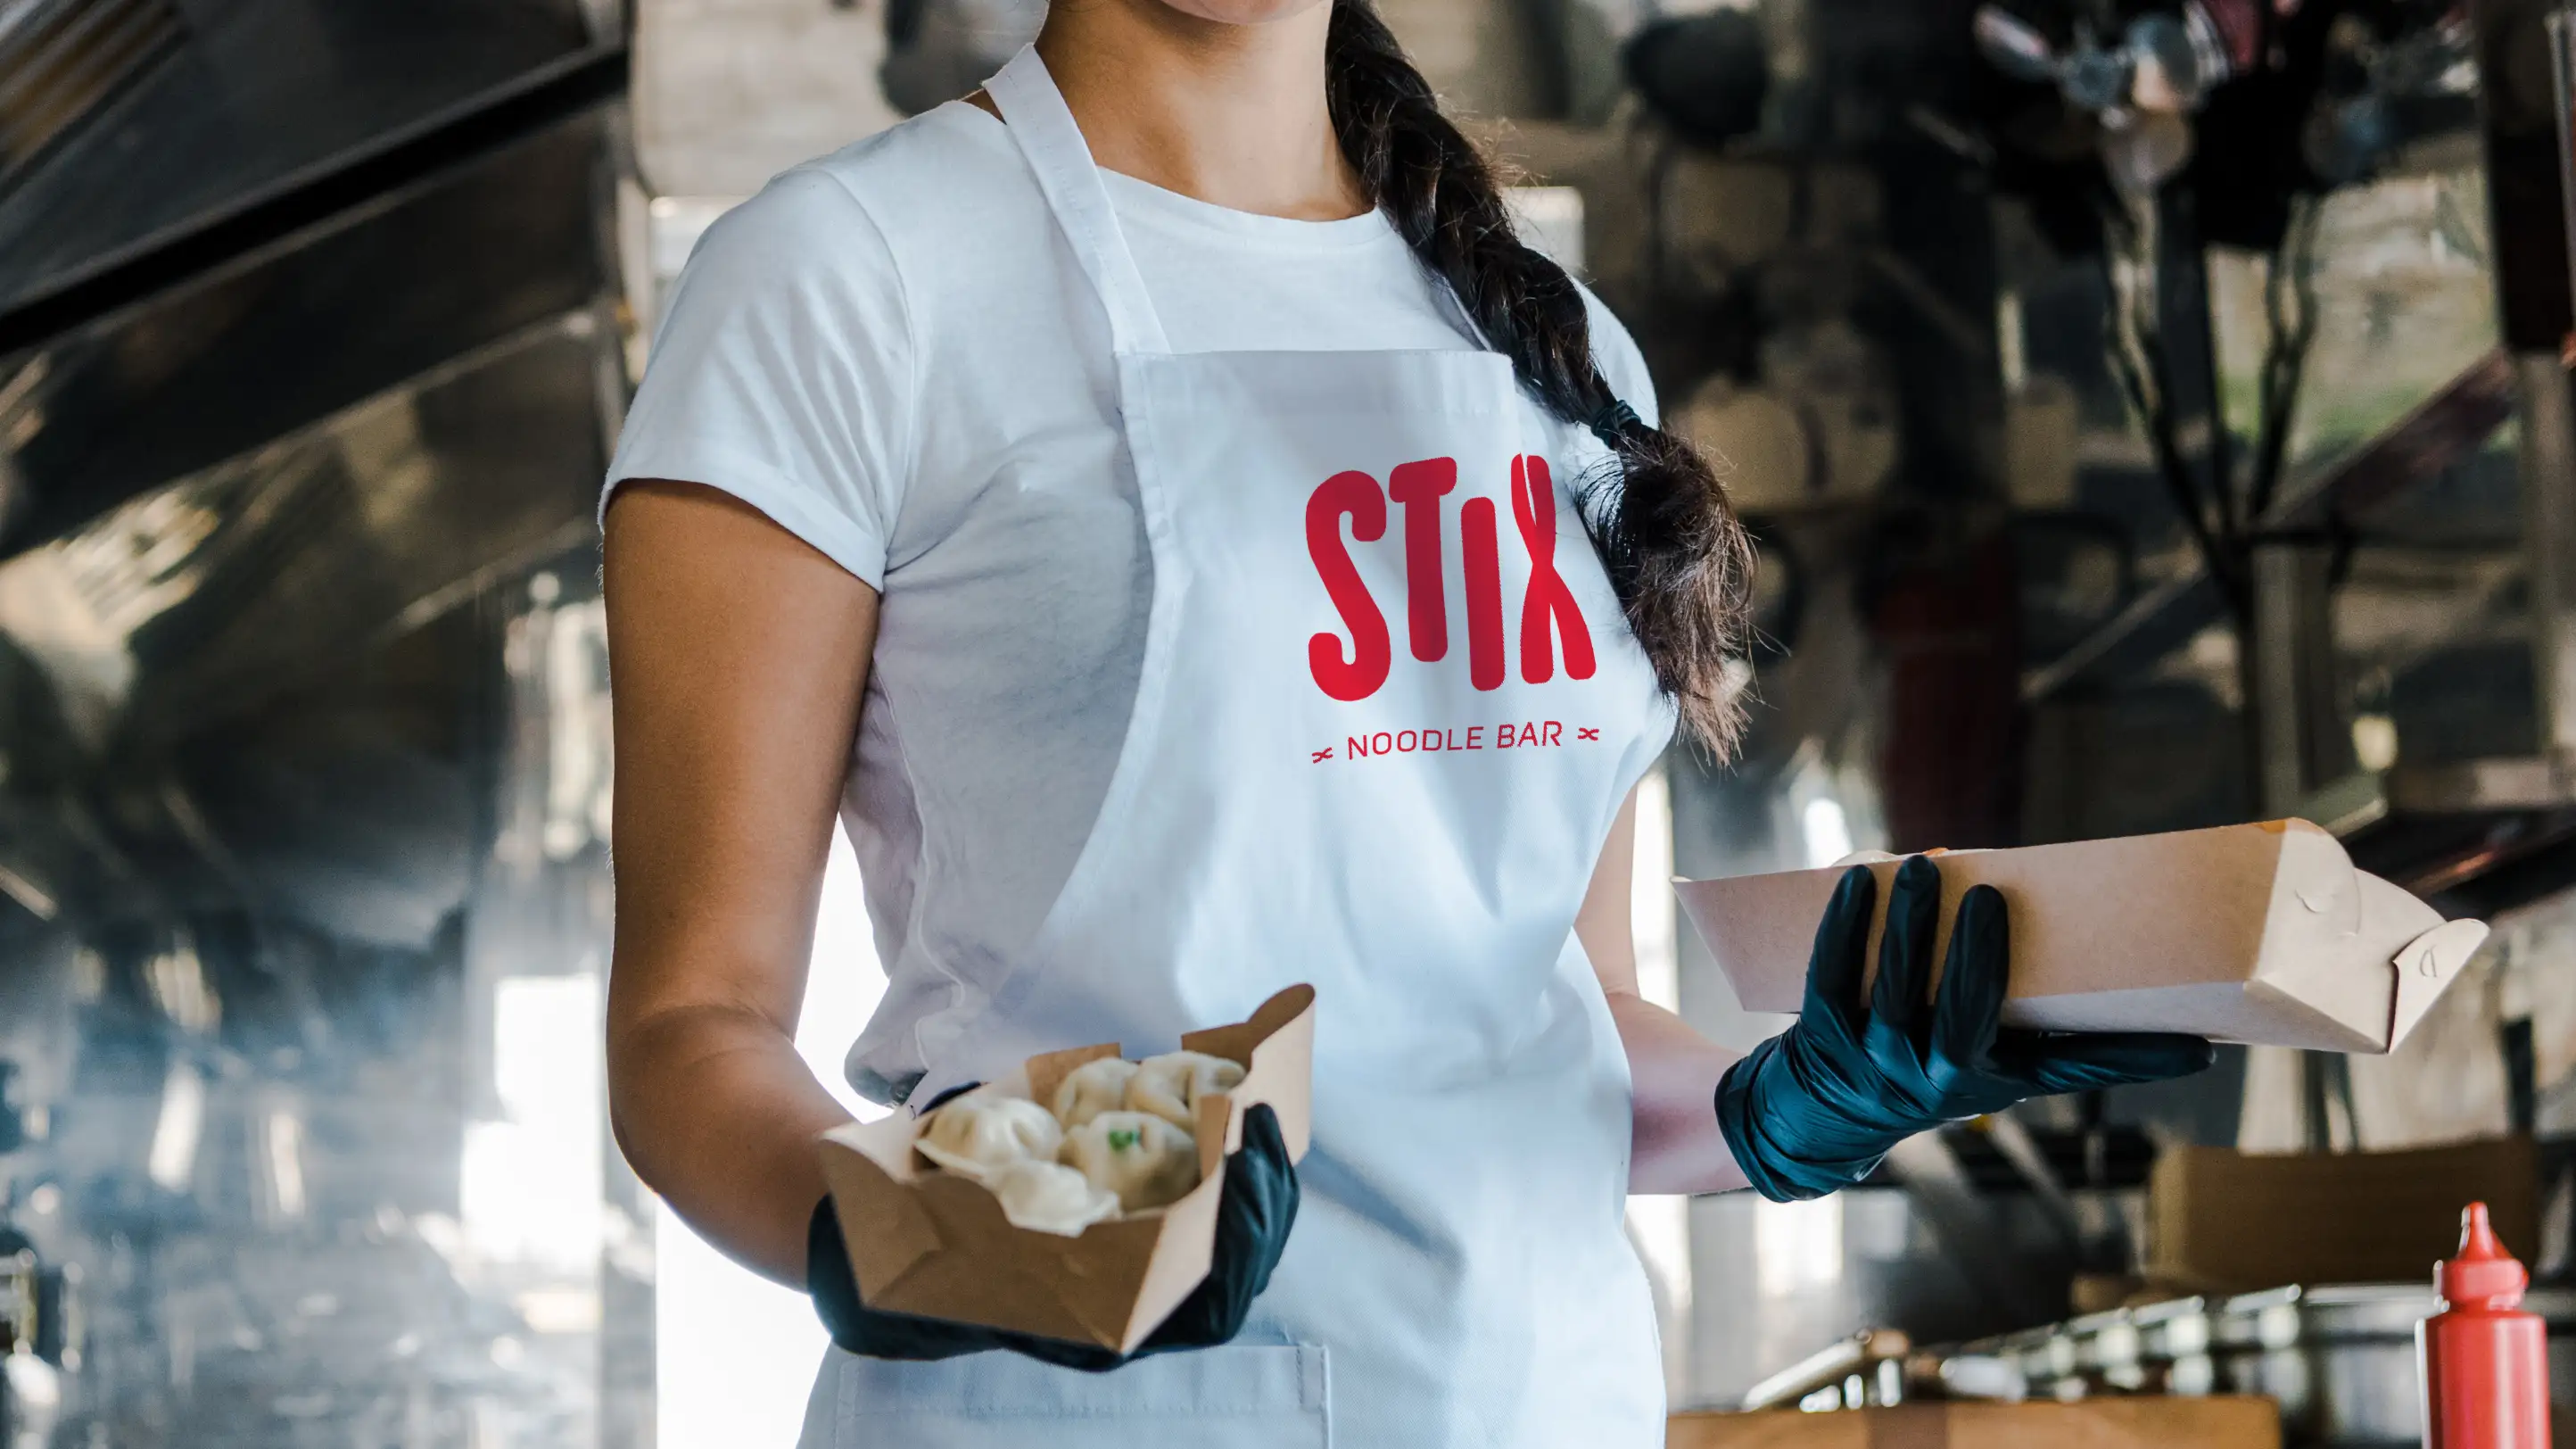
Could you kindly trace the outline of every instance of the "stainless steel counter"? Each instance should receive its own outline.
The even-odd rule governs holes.
[[[2187,1298],[2073,1319],[2061,1324],[1972,1343],[1940,1356],[1939,1375],[1951,1391],[1983,1397],[2078,1397],[2093,1393],[2258,1394],[2279,1400],[2288,1443],[2317,1446],[2412,1445],[2419,1441],[2415,1324],[2439,1306],[2428,1287],[2409,1284],[2290,1286],[2226,1298]],[[2549,1322],[2552,1396],[2563,1403],[2576,1398],[2576,1289],[2539,1289],[2525,1303]]]

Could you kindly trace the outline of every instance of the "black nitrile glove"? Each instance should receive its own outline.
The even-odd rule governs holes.
[[[1930,971],[1941,886],[1937,865],[1918,855],[1900,865],[1892,892],[1877,977],[1864,1010],[1861,981],[1877,891],[1871,870],[1855,866],[1841,881],[1820,925],[1798,1020],[1725,1071],[1715,1100],[1721,1129],[1753,1188],[1774,1202],[1816,1198],[1864,1179],[1900,1140],[1942,1124],[1997,1112],[2027,1098],[2175,1078],[2203,1070],[2214,1058],[2209,1042],[2194,1036],[2146,1033],[2070,1034],[2001,1029],[2001,1012],[2007,994],[2008,928],[2005,901],[1991,886],[1975,886],[1964,895],[1937,990]]]
[[[861,1302],[838,1222],[828,1197],[818,1204],[809,1226],[808,1286],[819,1315],[838,1346],[855,1355],[888,1359],[931,1360],[996,1349],[1015,1352],[1053,1364],[1095,1372],[1114,1369],[1135,1356],[1225,1344],[1240,1331],[1254,1299],[1266,1288],[1297,1216],[1299,1186],[1274,1109],[1258,1103],[1245,1112],[1241,1147],[1226,1158],[1210,1274],[1130,1356],[1099,1347],[996,1329],[872,1310]]]

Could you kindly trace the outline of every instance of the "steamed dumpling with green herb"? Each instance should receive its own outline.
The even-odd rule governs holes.
[[[937,1108],[915,1142],[916,1148],[939,1167],[980,1182],[989,1182],[993,1175],[1013,1163],[1025,1161],[1052,1162],[1064,1141],[1061,1125],[1045,1107],[1028,1099],[978,1091],[962,1095]]]
[[[1112,1056],[1099,1058],[1073,1069],[1060,1083],[1053,1100],[1054,1115],[1066,1129],[1082,1127],[1102,1112],[1125,1107],[1129,1084],[1140,1069],[1136,1063]]]
[[[1188,1131],[1195,1131],[1197,1102],[1203,1097],[1222,1094],[1241,1084],[1246,1074],[1244,1067],[1233,1061],[1202,1053],[1183,1050],[1151,1057],[1138,1064],[1126,1087],[1125,1104],[1129,1109],[1152,1113]]]
[[[1121,1202],[1114,1193],[1093,1183],[1080,1170],[1050,1161],[1021,1160],[1009,1163],[994,1173],[987,1185],[999,1200],[1006,1219],[1018,1227],[1065,1236],[1079,1236],[1088,1225],[1117,1216]]]
[[[1164,1206],[1183,1197],[1200,1182],[1198,1149],[1193,1135],[1162,1118],[1142,1111],[1103,1111],[1066,1135],[1061,1159],[1098,1187],[1114,1193],[1121,1207],[1130,1212]]]

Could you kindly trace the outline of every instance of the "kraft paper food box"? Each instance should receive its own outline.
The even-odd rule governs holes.
[[[1994,884],[2010,908],[2011,955],[2006,1024],[2034,1029],[2179,1031],[2223,1041],[2348,1053],[2385,1053],[2403,1040],[2488,934],[2481,922],[2448,920],[2401,888],[2357,869],[2332,835],[2307,821],[2289,821],[2016,849],[1943,853],[1942,952],[1957,900],[1974,884]],[[1815,930],[1843,870],[1830,868],[1675,884],[1682,904],[1747,1010],[1791,1014],[1799,1009]],[[1879,918],[1869,950],[1872,976],[1896,862],[1872,864],[1879,881]]]
[[[888,1311],[989,1326],[1124,1351],[1136,1348],[1205,1277],[1210,1268],[1224,1154],[1240,1146],[1243,1112],[1259,1102],[1273,1106],[1292,1159],[1303,1160],[1309,1142],[1314,989],[1300,984],[1277,993],[1244,1022],[1184,1034],[1180,1046],[1241,1063],[1247,1076],[1231,1093],[1201,1100],[1197,1130],[1203,1180],[1189,1194],[1164,1209],[1094,1224],[1076,1238],[1018,1228],[1004,1218],[998,1199],[973,1181],[936,1170],[911,1145],[926,1120],[907,1112],[832,1130],[819,1143],[821,1161],[864,1303]],[[1120,1054],[1119,1044],[1103,1044],[1034,1056],[1005,1084],[1048,1103],[1066,1074],[1087,1061]]]

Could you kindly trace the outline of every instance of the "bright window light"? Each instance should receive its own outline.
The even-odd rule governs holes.
[[[191,1186],[203,1128],[206,1100],[205,1081],[192,1064],[174,1063],[165,1079],[164,1091],[147,1157],[147,1174],[153,1183],[168,1192],[186,1192]]]
[[[1818,797],[1808,801],[1801,812],[1801,823],[1807,862],[1810,867],[1825,867],[1851,854],[1854,849],[1854,842],[1845,810],[1839,802],[1829,797]]]
[[[486,1262],[523,1264],[575,1276],[593,1272],[602,1245],[604,1185],[599,1134],[604,1115],[602,1063],[595,1047],[601,1028],[601,986],[596,976],[582,975],[505,977],[494,984],[492,1045],[495,1090],[504,1114],[500,1120],[468,1123],[464,1139],[460,1204],[465,1239]]]
[[[1783,1298],[1840,1281],[1844,1256],[1843,1201],[1836,1195],[1810,1201],[1786,1203],[1754,1202],[1754,1242],[1757,1291],[1763,1299]]]
[[[1671,882],[1674,875],[1672,813],[1668,778],[1660,765],[1641,781],[1637,791],[1635,855],[1632,890],[1632,920],[1639,991],[1648,1002],[1678,1012],[1677,905]],[[1679,1389],[1687,1372],[1692,1278],[1687,1198],[1679,1195],[1631,1196],[1627,1208],[1628,1229],[1656,1286],[1669,1380]]]
[[[2365,714],[2355,718],[2351,727],[2351,736],[2357,762],[2364,770],[2385,771],[2393,767],[2399,757],[2399,736],[2393,719],[2383,714]]]
[[[1640,995],[1653,1004],[1678,1012],[1677,945],[1677,901],[1671,884],[1674,874],[1672,813],[1668,780],[1660,765],[1641,781],[1637,791],[1635,855],[1632,894],[1632,922]]]
[[[268,1114],[264,1136],[270,1185],[270,1202],[279,1220],[302,1220],[307,1210],[303,1157],[303,1125],[299,1116],[290,1110],[278,1109]]]
[[[799,1436],[811,1383],[828,1341],[805,1295],[765,1280],[721,1256],[666,1207],[657,1222],[657,1443],[664,1449],[732,1449],[736,1446],[791,1447]],[[881,998],[885,982],[862,899],[856,862],[845,836],[836,828],[815,932],[811,971],[798,1033],[797,1049],[826,1087],[862,1119],[883,1116],[885,1109],[858,1099],[842,1077],[843,1056]]]

